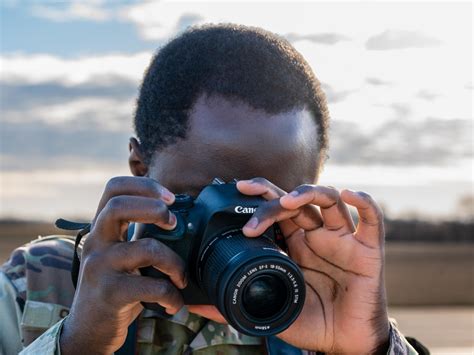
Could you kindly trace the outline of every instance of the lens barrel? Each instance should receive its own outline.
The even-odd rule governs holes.
[[[203,250],[198,261],[198,276],[201,288],[206,291],[210,300],[220,311],[233,327],[242,333],[253,336],[267,336],[279,333],[289,327],[302,310],[305,297],[305,287],[303,275],[296,264],[265,234],[257,238],[249,238],[244,236],[240,228],[236,228],[213,237]]]

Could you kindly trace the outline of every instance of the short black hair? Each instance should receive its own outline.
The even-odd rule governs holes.
[[[145,162],[150,163],[154,152],[174,143],[180,138],[185,138],[188,127],[188,116],[197,98],[203,94],[212,95],[217,94],[232,99],[239,99],[256,109],[261,109],[270,114],[282,113],[296,108],[308,108],[313,115],[318,128],[318,135],[314,143],[319,145],[320,164],[326,156],[329,114],[325,97],[320,84],[309,65],[300,53],[284,38],[260,28],[231,24],[209,24],[190,28],[163,46],[153,58],[145,74],[137,102],[134,121],[136,134],[142,145]]]

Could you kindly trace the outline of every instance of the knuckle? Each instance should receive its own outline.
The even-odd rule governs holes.
[[[93,252],[94,248],[94,239],[95,239],[94,235],[94,231],[92,231],[87,238],[86,237],[82,248],[81,255],[84,257]]]
[[[275,200],[270,200],[265,203],[265,204],[267,207],[267,211],[273,213],[277,213],[285,209],[281,206],[279,199],[273,199]],[[257,211],[258,213],[258,208]]]
[[[301,193],[305,193],[313,191],[316,187],[315,185],[307,184],[303,184],[299,186],[295,189]]]
[[[147,187],[152,190],[159,196],[163,195],[165,188],[160,184],[156,181],[150,178],[145,178],[146,180]]]
[[[123,185],[125,177],[119,176],[115,176],[117,177],[112,177],[107,183],[105,189],[105,190],[110,192],[115,191],[117,190],[119,186]]]
[[[162,298],[169,300],[173,298],[175,294],[175,290],[171,283],[169,281],[165,280],[159,280],[162,281],[158,284],[159,294],[160,294]]]
[[[384,219],[384,212],[379,208],[376,209],[376,214],[377,218],[379,221],[383,221]]]
[[[103,299],[107,299],[111,304],[118,302],[122,295],[121,296],[120,288],[117,289],[117,285],[123,284],[122,279],[121,281],[120,276],[111,274],[102,275],[100,282],[100,293]]]
[[[168,217],[168,208],[165,203],[161,200],[156,199],[154,202],[155,206],[154,207],[156,214],[161,217]],[[167,219],[166,220],[167,222]]]
[[[135,259],[137,252],[135,248],[133,248],[133,242],[125,242],[123,243],[116,243],[108,248],[104,254],[104,258],[105,262],[111,265],[115,269],[122,269],[122,265],[123,261],[130,258]]]
[[[148,260],[152,261],[162,259],[162,253],[163,251],[162,244],[156,240],[152,238],[144,238],[142,244],[142,249]]]
[[[150,178],[146,177],[136,177],[137,181],[145,190],[154,191],[160,193],[161,193],[161,184],[160,186],[157,182]]]
[[[320,186],[309,184],[305,184],[298,186],[296,189],[300,195],[306,195],[313,196],[313,198],[318,194],[328,195],[326,194],[324,188],[323,190]]]
[[[114,196],[108,201],[106,206],[105,209],[108,215],[115,216],[117,216],[119,211],[123,209],[124,205],[124,197],[120,196]]]
[[[372,210],[376,218],[381,221],[384,219],[384,214],[382,210],[378,204],[376,202],[371,195],[363,191],[358,191],[357,193],[364,201],[367,205],[368,208]]]
[[[357,194],[369,205],[370,205],[374,206],[375,204],[374,200],[373,200],[372,196],[367,193],[363,191],[358,191]]]
[[[363,191],[358,191],[357,194],[363,198],[368,201],[370,201],[372,198],[369,194]]]
[[[104,262],[103,263],[103,258],[100,253],[92,251],[85,255],[83,256],[81,262],[81,266],[82,272],[85,276],[90,277],[94,275],[98,275],[97,270],[103,266]]]
[[[271,184],[270,183],[266,178],[261,177],[257,177],[252,179],[253,182],[256,183],[267,186]]]
[[[340,199],[340,195],[339,190],[332,186],[327,186],[325,189],[325,193],[327,196],[335,201],[337,201]]]
[[[274,200],[269,200],[271,201],[263,201],[253,214],[253,216],[258,218],[258,220],[262,220],[261,219],[269,214],[272,208],[272,204],[270,203]],[[279,200],[276,200],[277,203],[279,203]]]

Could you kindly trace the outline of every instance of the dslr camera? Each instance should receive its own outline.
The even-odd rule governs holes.
[[[305,285],[303,276],[299,268],[279,246],[284,240],[277,223],[270,227],[260,237],[250,238],[243,235],[242,228],[256,210],[265,200],[261,197],[245,196],[237,190],[235,182],[225,183],[219,179],[214,179],[213,183],[205,187],[195,199],[188,195],[176,195],[175,203],[170,208],[177,217],[177,225],[174,230],[168,231],[151,224],[136,226],[135,238],[154,238],[162,242],[175,251],[185,261],[188,278],[188,285],[182,292],[185,304],[204,304],[216,306],[231,326],[240,332],[252,336],[267,336],[279,333],[289,327],[301,312],[305,298]],[[163,278],[168,277],[153,267],[147,267],[140,270],[142,275]],[[160,305],[145,303],[147,309],[162,310]]]

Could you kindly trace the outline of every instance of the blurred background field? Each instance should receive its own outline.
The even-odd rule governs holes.
[[[474,343],[473,331],[474,325],[474,222],[465,222],[435,223],[403,220],[393,221],[387,220],[386,262],[386,282],[390,316],[396,319],[401,330],[407,335],[415,337],[431,349],[433,354],[457,355],[464,354],[472,354]],[[40,235],[65,234],[49,223],[2,220],[0,224],[0,263],[6,260],[11,250]]]
[[[387,232],[386,253],[386,283],[388,294],[388,299],[391,306],[474,306],[474,222],[454,222],[434,223],[415,221],[397,221],[387,220],[386,225]],[[38,222],[31,222],[16,220],[0,220],[0,262],[4,262],[13,249],[39,236],[45,236],[53,234],[68,234],[67,231],[58,230],[52,223]],[[456,236],[450,240],[449,235]]]
[[[113,176],[129,174],[126,161],[128,138],[133,135],[132,121],[136,97],[142,76],[155,51],[175,35],[191,25],[213,22],[232,22],[261,27],[286,37],[309,62],[326,93],[331,117],[329,157],[318,183],[368,192],[382,205],[386,216],[386,282],[391,315],[397,318],[402,332],[418,338],[436,354],[474,354],[474,253],[473,124],[473,61],[472,2],[295,1],[214,1],[68,0],[58,1],[0,0],[0,262],[5,261],[14,248],[38,236],[65,232],[55,229],[52,222],[59,217],[88,220],[93,214],[106,181]]]

